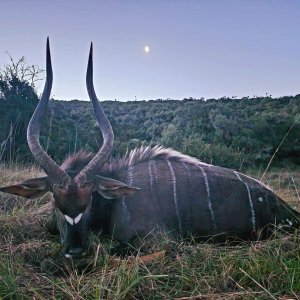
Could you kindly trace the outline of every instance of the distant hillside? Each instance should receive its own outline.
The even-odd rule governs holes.
[[[171,100],[139,101],[131,102],[103,101],[102,105],[112,125],[116,136],[113,155],[120,155],[129,149],[142,144],[154,144],[158,143],[178,150],[210,163],[239,169],[251,166],[266,166],[272,155],[283,138],[300,114],[300,95],[293,97],[285,97],[274,99],[269,97],[234,99],[227,98],[206,100],[186,99],[179,101]],[[48,117],[42,130],[41,139],[43,145],[54,159],[60,162],[69,154],[81,149],[96,151],[101,144],[102,139],[90,102],[75,100],[71,101],[50,101]],[[19,99],[8,101],[0,100],[0,109],[1,120],[0,127],[0,158],[2,162],[17,160],[25,163],[32,160],[26,141],[26,128],[31,115],[37,102]],[[276,155],[275,164],[300,164],[300,120],[294,126],[287,138]]]

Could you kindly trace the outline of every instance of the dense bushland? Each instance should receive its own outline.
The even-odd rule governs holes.
[[[199,158],[203,161],[229,167],[237,168],[261,166],[265,166],[289,129],[293,127],[280,149],[276,155],[276,162],[295,164],[300,164],[300,122],[296,122],[300,116],[300,94],[294,97],[288,96],[275,99],[268,96],[263,97],[236,99],[227,98],[215,99],[197,99],[189,98],[181,100],[158,100],[125,102],[111,101],[103,101],[102,105],[112,125],[116,136],[113,155],[121,155],[128,149],[143,144],[161,144]],[[0,69],[0,162],[12,162],[17,160],[23,164],[32,160],[26,141],[26,127],[38,101],[35,85],[42,71],[36,66],[27,66],[24,56],[16,62],[11,58],[11,63]],[[58,161],[62,161],[65,157],[81,148],[90,151],[96,151],[101,144],[102,138],[89,101],[52,101],[49,106],[48,115],[41,133],[41,142],[50,155]]]
[[[206,162],[234,168],[265,166],[289,129],[294,124],[293,128],[277,154],[275,162],[279,163],[283,161],[292,164],[300,164],[300,122],[294,123],[300,115],[300,95],[293,97],[284,97],[275,99],[268,97],[236,99],[213,99],[205,100],[187,99],[179,101],[171,100],[140,101],[132,102],[102,101],[102,105],[112,124],[116,138],[113,155],[123,154],[128,149],[143,144],[154,144],[158,143],[178,150],[201,159]],[[52,101],[49,106],[49,116],[44,125],[41,135],[41,141],[47,151],[58,161],[63,160],[67,155],[76,151],[81,148],[91,151],[96,151],[101,143],[101,135],[91,107],[91,103],[87,101]],[[0,113],[2,117],[0,126],[1,156],[2,161],[9,161],[17,159],[21,162],[31,161],[31,157],[26,141],[26,127],[38,99],[26,99],[19,96],[9,99],[0,99]]]

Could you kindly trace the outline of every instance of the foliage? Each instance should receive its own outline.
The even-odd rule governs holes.
[[[9,54],[10,64],[6,64],[0,71],[0,100],[12,101],[16,98],[22,98],[29,101],[32,100],[37,100],[37,95],[35,89],[35,84],[39,79],[40,74],[43,72],[38,66],[34,65],[29,66],[26,61],[24,56],[15,62]]]
[[[276,99],[269,98],[202,100],[176,101],[151,101],[129,102],[103,101],[102,105],[112,124],[116,136],[113,155],[121,155],[128,149],[144,144],[154,144],[158,143],[197,157],[206,162],[238,169],[256,166],[266,165],[282,139],[291,126],[300,115],[300,95],[293,97],[284,97]],[[102,142],[102,138],[92,110],[90,102],[75,100],[71,101],[50,101],[48,118],[45,123],[41,133],[41,142],[47,150],[57,161],[61,161],[69,154],[82,148],[91,151],[97,151]],[[34,109],[36,101],[21,101],[0,101],[0,112],[3,117],[1,124],[0,137],[2,144],[2,160],[7,161],[11,158],[11,153],[22,162],[27,162],[32,159],[26,143],[25,134],[27,124]],[[276,155],[276,163],[300,164],[300,121],[294,127]],[[8,136],[11,144],[5,143]]]
[[[38,101],[38,96],[35,88],[35,84],[39,79],[39,77],[42,72],[36,65],[28,66],[24,57],[15,62],[10,55],[10,64],[5,65],[0,71],[0,113],[1,117],[0,132],[0,160],[3,159],[12,162],[15,158],[19,156],[25,159],[29,159],[28,147],[24,142],[26,139],[26,129],[31,115]]]

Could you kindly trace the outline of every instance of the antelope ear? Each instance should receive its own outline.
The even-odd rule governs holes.
[[[52,191],[51,186],[49,182],[48,177],[40,177],[38,178],[34,178],[23,181],[14,185],[12,185],[4,187],[0,187],[0,191],[6,193],[12,194],[24,197],[30,199],[38,198],[42,196],[49,191]]]
[[[95,191],[99,192],[102,196],[108,199],[112,199],[119,198],[126,195],[131,195],[138,190],[139,190],[139,188],[131,187],[122,182],[121,182],[117,180],[105,177],[99,176],[101,175],[96,175],[94,178],[94,191]]]

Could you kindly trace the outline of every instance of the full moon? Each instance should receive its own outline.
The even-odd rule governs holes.
[[[150,52],[150,47],[149,46],[145,46],[144,49],[145,52],[148,53]]]

